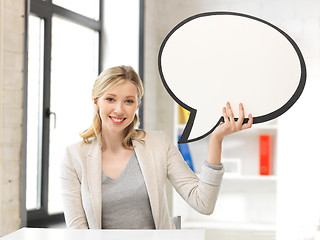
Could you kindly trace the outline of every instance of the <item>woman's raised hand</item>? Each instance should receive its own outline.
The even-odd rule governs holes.
[[[227,102],[226,107],[223,107],[222,112],[223,117],[225,122],[221,122],[219,126],[218,125],[212,133],[211,132],[210,138],[215,138],[215,140],[222,141],[224,137],[225,137],[233,133],[241,131],[247,129],[251,128],[251,127],[253,123],[253,118],[251,114],[247,115],[249,119],[248,122],[243,124],[244,118],[245,120],[245,115],[244,108],[242,103],[239,104],[239,117],[237,121],[234,120],[234,115],[231,106],[229,102]]]

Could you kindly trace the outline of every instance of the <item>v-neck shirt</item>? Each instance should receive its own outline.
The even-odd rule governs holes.
[[[102,229],[155,229],[155,226],[153,218],[148,194],[144,179],[134,150],[126,166],[120,175],[115,179],[109,177],[102,172]]]

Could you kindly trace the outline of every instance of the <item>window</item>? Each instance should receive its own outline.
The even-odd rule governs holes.
[[[92,86],[99,72],[100,34],[101,36],[100,0],[63,1],[55,0],[30,0],[30,14],[28,18],[28,52],[27,125],[26,176],[26,207],[28,211],[27,217],[28,225],[32,226],[34,221],[53,218],[63,219],[62,204],[60,199],[59,176],[60,163],[63,157],[66,146],[79,140],[79,132],[83,131],[90,125],[92,117],[82,110],[93,106],[86,96],[90,97]]]
[[[64,8],[83,15],[92,19],[97,20],[99,19],[99,16],[100,4],[99,0],[67,0],[69,1],[61,0],[52,0],[53,4],[60,6]]]
[[[104,43],[105,47],[103,57],[105,61],[104,67],[120,64],[128,64],[133,66],[138,70],[143,80],[143,12],[144,0],[125,0],[125,2],[96,0],[26,0],[28,18],[26,31],[28,35],[26,39],[28,55],[25,65],[28,72],[26,80],[28,86],[26,91],[27,107],[27,113],[24,118],[26,137],[26,146],[24,152],[27,167],[25,184],[27,216],[22,216],[24,225],[37,227],[46,226],[49,221],[63,220],[62,206],[59,177],[60,165],[66,146],[80,140],[79,133],[90,126],[92,117],[88,112],[92,106],[90,99],[92,86],[101,69],[102,63],[101,44],[102,18],[101,20],[102,2],[107,3],[104,10],[108,16],[105,20],[105,28],[108,29],[106,38]],[[124,36],[119,34],[119,29],[128,26],[127,21],[116,13],[126,11],[124,16],[131,16],[130,29],[130,37],[123,41]],[[139,113],[142,120],[143,111],[141,107]],[[117,55],[123,56],[120,60]]]
[[[27,141],[27,170],[28,174],[27,183],[27,200],[26,205],[27,209],[36,209],[40,208],[40,190],[38,187],[41,182],[40,176],[41,159],[42,125],[42,98],[43,98],[41,89],[43,88],[43,53],[44,31],[44,20],[30,15],[29,20],[29,53],[28,58],[29,66],[28,77],[28,103],[27,110],[28,114],[27,125],[28,132]]]
[[[51,114],[49,148],[49,175],[48,210],[49,214],[61,212],[62,208],[60,197],[60,188],[56,181],[59,177],[60,161],[63,157],[65,147],[79,140],[79,132],[83,131],[91,125],[92,117],[88,112],[92,108],[93,113],[92,103],[90,99],[93,83],[97,76],[98,72],[98,33],[95,31],[71,22],[57,16],[53,16],[52,21],[52,48],[51,71],[50,98],[50,108]]]

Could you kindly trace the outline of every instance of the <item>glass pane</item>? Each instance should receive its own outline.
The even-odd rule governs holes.
[[[85,130],[91,125],[93,109],[93,103],[91,100],[91,92],[94,81],[98,74],[98,33],[92,30],[57,17],[53,17],[52,24],[52,54],[51,77],[51,112],[56,113],[56,124],[54,124],[54,116],[51,114],[50,139],[49,172],[49,203],[48,207],[49,213],[62,212],[61,195],[59,186],[60,163],[64,156],[66,146],[81,140],[79,133]]]
[[[42,98],[43,78],[43,50],[44,28],[44,22],[42,19],[29,15],[28,56],[28,105],[27,110],[28,114],[27,123],[27,173],[26,194],[27,192],[26,201],[26,206],[28,210],[40,208],[41,165],[42,127]]]
[[[60,6],[67,9],[85,16],[93,19],[98,20],[99,18],[99,9],[100,0],[67,0],[69,1],[63,0],[53,0],[52,3]]]

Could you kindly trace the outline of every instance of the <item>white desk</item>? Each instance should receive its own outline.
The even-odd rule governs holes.
[[[130,239],[145,240],[205,240],[205,230],[82,230],[60,229],[38,228],[23,228],[15,232],[0,238],[2,240],[68,240],[72,239],[79,240],[126,240]]]

